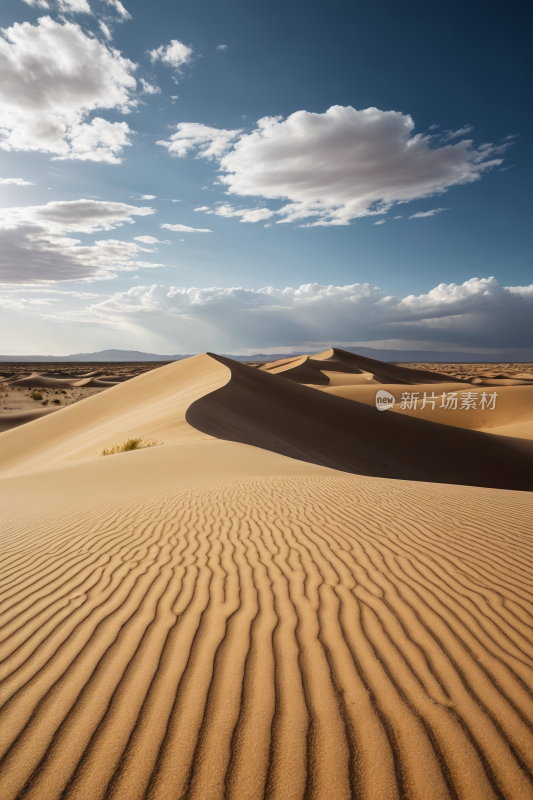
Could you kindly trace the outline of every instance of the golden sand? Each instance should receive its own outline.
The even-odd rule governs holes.
[[[349,800],[526,800],[533,795],[533,444],[524,438],[493,434],[508,421],[503,411],[490,433],[392,411],[378,412],[368,401],[336,396],[324,381],[319,390],[271,372],[204,355],[154,370],[39,420],[0,434],[0,783],[2,800],[142,800]],[[162,446],[99,458],[96,453],[135,434],[160,439]],[[414,377],[395,374],[367,370],[377,383]],[[437,384],[419,376],[408,390]]]

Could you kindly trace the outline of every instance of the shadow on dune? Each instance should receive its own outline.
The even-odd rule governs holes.
[[[389,413],[381,413],[370,406],[330,395],[217,355],[209,354],[211,358],[227,367],[232,374],[228,383],[192,403],[186,413],[186,421],[197,430],[217,438],[247,444],[300,460],[356,474],[378,477],[528,491],[533,490],[533,443],[448,426]]]

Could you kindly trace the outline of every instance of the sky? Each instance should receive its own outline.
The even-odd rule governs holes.
[[[528,99],[527,26],[514,9],[452,2],[445,6],[416,2],[251,2],[103,0],[2,0],[0,16],[0,352],[8,354],[67,354],[115,348],[170,354],[210,351],[241,354],[320,349],[325,345],[494,353],[533,348],[533,279],[531,265],[531,106]]]

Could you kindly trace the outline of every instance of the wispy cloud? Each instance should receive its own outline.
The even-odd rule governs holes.
[[[203,229],[191,227],[181,224],[170,224],[166,223],[159,226],[164,229],[168,229],[175,232],[194,233],[198,232],[202,233],[213,232],[209,229]]]
[[[24,186],[28,186],[37,185],[33,182],[27,181],[21,178],[0,178],[0,185],[9,185]]]
[[[407,218],[411,219],[431,217],[444,211],[450,209],[444,208],[435,208],[437,209],[432,209],[426,212],[418,212]]]

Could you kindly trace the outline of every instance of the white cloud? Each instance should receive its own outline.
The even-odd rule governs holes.
[[[25,2],[30,6],[33,7],[48,9],[50,7],[48,2],[46,1],[48,0],[22,0]]]
[[[58,7],[59,11],[69,13],[82,13],[93,14],[87,0],[58,0]]]
[[[158,265],[131,260],[143,249],[139,244],[112,239],[100,240],[89,246],[65,235],[74,232],[86,234],[112,230],[126,223],[133,223],[133,217],[151,215],[155,211],[148,207],[136,207],[121,203],[87,200],[53,202],[40,206],[16,207],[0,209],[0,283],[16,284],[71,280],[82,280],[114,277],[117,271],[135,269],[141,264],[149,267]]]
[[[156,143],[166,147],[171,155],[184,158],[188,151],[194,148],[200,148],[197,157],[205,157],[209,159],[220,159],[229,147],[232,141],[242,133],[242,129],[230,130],[215,128],[198,123],[179,123],[177,127],[177,132],[171,136],[169,141],[161,140]]]
[[[228,45],[226,44],[221,44],[216,47],[216,50],[221,51],[227,51],[228,49]]]
[[[104,35],[109,42],[112,38],[112,34],[110,29],[104,22],[100,20],[99,22],[99,26]]]
[[[29,182],[21,178],[0,178],[0,185],[11,185],[24,186],[37,185],[33,182]]]
[[[161,224],[160,227],[166,229],[176,232],[201,232],[203,233],[208,232],[213,232],[209,229],[205,229],[195,228],[187,226],[180,224]]]
[[[142,93],[151,94],[160,94],[162,90],[158,86],[150,84],[141,77],[140,81],[142,88]]]
[[[119,155],[124,146],[129,144],[130,127],[124,122],[111,123],[99,117],[93,118],[90,123],[83,122],[91,112],[97,109],[117,109],[125,113],[134,109],[138,101],[132,96],[137,84],[133,76],[136,65],[95,37],[86,35],[79,26],[71,22],[57,22],[48,17],[41,17],[35,26],[25,22],[3,30],[0,39],[0,68],[3,78],[0,84],[0,147],[6,150],[31,150],[51,153],[60,159],[79,159],[120,163]]]
[[[55,156],[53,160],[87,160],[112,164],[119,164],[123,160],[119,156],[125,146],[131,146],[129,139],[130,129],[127,123],[123,122],[111,123],[97,116],[89,124],[83,123],[72,127],[69,134],[70,144],[70,150],[68,154]]]
[[[105,0],[109,6],[113,7],[117,12],[122,19],[123,20],[130,20],[131,16],[120,1],[121,0]]]
[[[192,48],[184,44],[177,40],[171,40],[170,45],[162,45],[155,49],[148,52],[152,63],[159,60],[175,68],[178,68],[190,62],[192,58]]]
[[[444,131],[445,139],[448,140],[462,136],[463,136],[469,133],[473,130],[473,126],[467,125],[455,131],[448,130]]]
[[[531,340],[531,315],[533,311],[533,287],[501,287],[494,278],[480,279],[474,278],[462,284],[441,284],[424,295],[399,298],[368,284],[357,284],[340,287],[311,284],[286,289],[202,288],[138,286],[90,306],[81,314],[81,318],[120,328],[164,336],[171,352],[195,352],[210,348],[220,352],[234,352],[245,345],[260,352],[263,348],[316,342],[363,343],[380,342],[386,347],[397,341],[413,349],[423,343],[424,349],[461,348],[521,348]]]
[[[156,199],[157,196],[151,195],[145,194],[147,195],[142,195],[140,199],[143,200],[151,200]]]
[[[408,217],[409,219],[422,218],[431,217],[444,211],[450,209],[442,208],[435,208],[437,209],[432,209],[426,212],[418,212]]]
[[[241,217],[241,222],[256,222],[268,219],[273,216],[275,212],[263,207],[238,209],[227,203],[221,203],[214,211],[205,206],[197,208],[194,211],[204,211],[209,214],[214,214],[225,217]]]
[[[385,224],[386,220],[384,219],[382,219],[378,221],[372,224],[376,225],[381,225]]]
[[[161,243],[168,244],[172,242],[158,240],[157,238],[150,236],[137,236],[139,237],[134,237],[135,241],[139,241],[146,244],[157,244]]]
[[[501,163],[501,159],[492,157],[503,149],[486,144],[474,148],[469,140],[435,147],[433,136],[414,134],[414,123],[410,115],[371,108],[359,111],[351,107],[333,106],[323,114],[298,111],[287,117],[266,117],[258,121],[256,129],[247,135],[238,130],[224,131],[197,123],[181,123],[169,140],[159,142],[173,155],[183,157],[191,149],[198,148],[197,156],[218,159],[222,175],[219,179],[226,186],[228,194],[289,201],[276,212],[282,217],[278,222],[308,221],[306,225],[345,225],[360,217],[384,213],[396,204],[440,194],[450,187],[478,180],[484,171]]]

